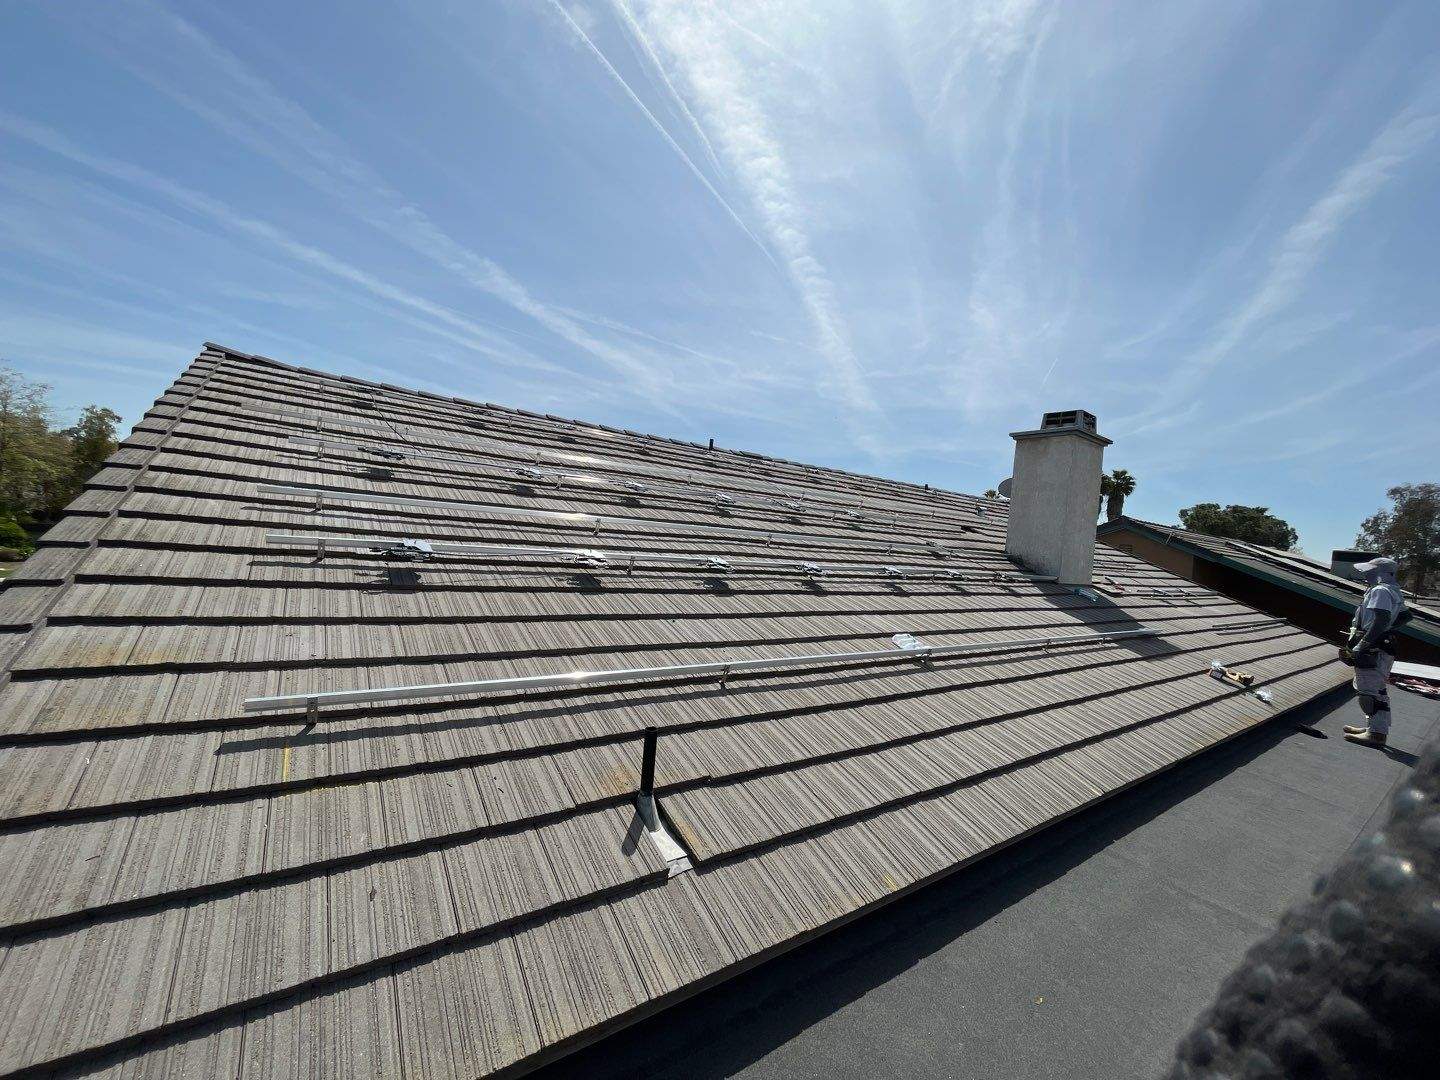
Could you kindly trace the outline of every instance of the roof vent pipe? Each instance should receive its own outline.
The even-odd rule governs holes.
[[[1095,414],[1080,410],[1045,413],[1039,429],[1010,433],[1015,442],[1013,483],[1008,516],[1006,554],[1036,573],[1056,576],[1060,584],[1088,586],[1091,582],[1104,446],[1112,441],[1098,434]]]

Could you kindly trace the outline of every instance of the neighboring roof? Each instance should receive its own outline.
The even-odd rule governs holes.
[[[1003,554],[1004,506],[986,500],[337,377],[207,345],[0,592],[6,675],[0,703],[0,1072],[43,1066],[241,1078],[325,1074],[479,1075],[531,1065],[788,947],[1342,683],[1348,674],[1321,640],[1101,545],[1096,565],[1120,587],[1095,599],[1019,575]],[[848,661],[714,678],[698,676],[246,713],[247,697],[888,648],[900,631],[934,645],[1014,641],[988,655]],[[364,549],[267,542],[267,534],[385,537],[551,548],[534,556],[444,555],[423,563],[391,563]],[[643,727],[661,728],[655,791],[689,862],[667,857],[634,813]],[[667,562],[580,564],[553,548],[570,546],[733,559],[735,570]],[[265,483],[448,502],[448,508],[261,491]],[[1272,703],[1204,674],[1213,657],[1249,669]],[[1038,648],[1023,641],[1130,629],[1145,624],[1160,635]],[[896,577],[877,564],[904,560],[953,572]],[[318,431],[345,448],[296,441]],[[581,516],[514,517],[515,509]]]
[[[1301,593],[1350,614],[1366,591],[1364,585],[1336,574],[1325,565],[1307,556],[1237,540],[1215,537],[1174,526],[1123,516],[1098,526],[1097,535],[1102,538],[1131,529],[1163,543],[1181,548],[1191,554]],[[1407,606],[1413,613],[1412,621],[1400,631],[1434,645],[1440,645],[1440,612],[1427,606],[1412,594],[1406,593]]]

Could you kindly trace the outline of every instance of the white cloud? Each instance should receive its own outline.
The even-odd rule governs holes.
[[[1224,363],[1297,299],[1336,235],[1351,218],[1365,208],[1418,152],[1428,145],[1440,129],[1440,114],[1427,94],[1394,115],[1349,165],[1342,169],[1326,191],[1280,236],[1265,272],[1253,291],[1220,323],[1208,342],[1182,359],[1174,375],[1165,383],[1154,406],[1113,425],[1131,434],[1173,426],[1173,422],[1154,422],[1153,418],[1171,408],[1178,401],[1196,394],[1209,374]]]
[[[183,18],[147,0],[139,1],[78,22],[76,32],[90,36],[139,77],[247,148],[262,154],[383,234],[420,254],[469,285],[483,291],[623,377],[657,410],[677,415],[677,383],[668,360],[643,350],[618,348],[592,334],[557,307],[540,298],[499,263],[462,245],[345,148],[343,142],[234,55]],[[310,248],[301,257],[377,291],[389,289],[376,279]],[[452,325],[456,314],[421,300],[422,311]],[[398,290],[388,290],[388,297],[415,308],[418,296],[399,301]],[[482,324],[471,315],[461,319],[473,334]],[[583,36],[569,11],[557,6],[560,15]],[[505,328],[491,325],[489,332],[515,333]],[[198,67],[207,73],[203,81],[193,78]]]
[[[674,65],[678,81],[689,89],[696,115],[701,117],[739,187],[744,190],[768,239],[793,283],[815,335],[815,347],[826,363],[824,389],[843,405],[850,431],[873,452],[880,452],[883,442],[876,429],[882,422],[881,411],[856,352],[832,275],[816,252],[811,233],[811,215],[793,175],[786,147],[777,134],[768,111],[774,105],[743,55],[744,45],[731,20],[718,18],[710,6],[663,2],[646,3],[637,18],[625,20],[629,30],[645,38],[644,48]]]

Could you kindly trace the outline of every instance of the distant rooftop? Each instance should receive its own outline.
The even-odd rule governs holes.
[[[1166,525],[1124,515],[1118,519],[1101,523],[1096,534],[1103,539],[1129,529],[1135,529],[1167,544],[1178,545],[1200,558],[1221,563],[1240,571],[1302,593],[1347,613],[1352,612],[1364,593],[1364,585],[1335,573],[1328,566],[1300,553],[1285,551],[1249,542],[1211,536],[1172,525]],[[1425,599],[1407,593],[1407,606],[1412,610],[1413,620],[1403,632],[1434,646],[1440,646],[1440,612]]]

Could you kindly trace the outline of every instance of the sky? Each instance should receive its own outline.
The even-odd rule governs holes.
[[[62,420],[96,402],[134,422],[208,340],[303,366],[977,493],[1010,474],[1013,431],[1035,428],[1045,410],[1088,408],[1113,442],[1105,461],[1139,478],[1128,512],[1165,522],[1196,501],[1266,505],[1296,526],[1312,555],[1347,545],[1393,484],[1440,480],[1440,266],[1440,5],[1347,2],[824,0],[510,0],[181,3],[70,0],[0,8],[0,361],[52,386]]]

